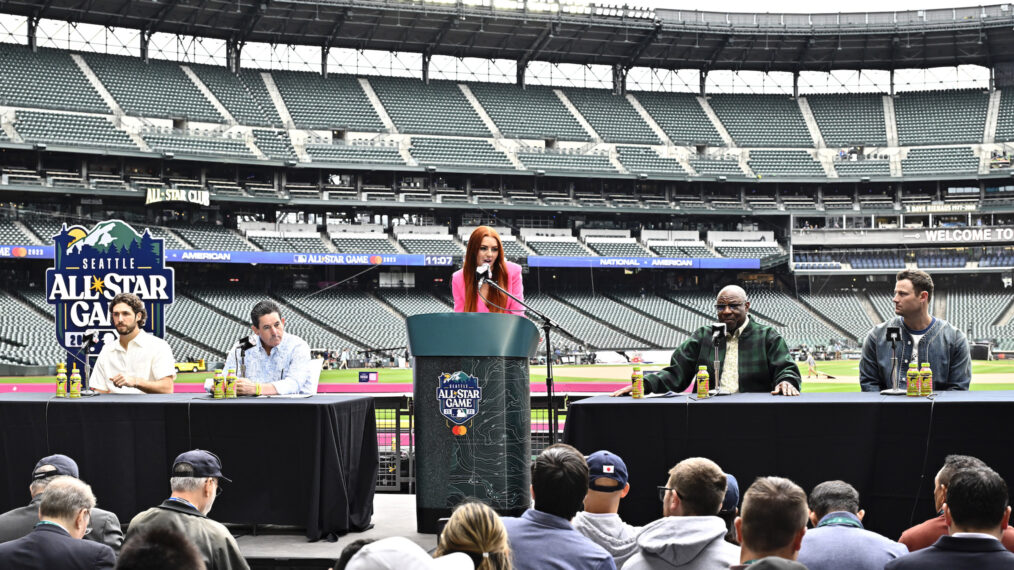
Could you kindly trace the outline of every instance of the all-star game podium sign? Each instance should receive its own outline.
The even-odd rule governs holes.
[[[55,265],[46,272],[47,301],[55,306],[56,335],[58,343],[67,351],[67,370],[75,364],[83,371],[88,358],[97,356],[105,342],[116,342],[117,334],[109,316],[109,303],[118,293],[133,293],[143,301],[148,316],[142,330],[161,338],[165,335],[164,311],[174,298],[174,270],[165,266],[164,240],[152,237],[147,229],[141,234],[119,219],[99,222],[89,230],[82,226],[63,226],[59,234],[53,237]],[[90,344],[86,342],[89,337],[95,341]]]

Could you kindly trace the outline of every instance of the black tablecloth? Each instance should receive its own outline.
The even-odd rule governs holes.
[[[378,462],[374,403],[370,397],[317,395],[304,399],[240,399],[223,401],[189,394],[124,396],[103,395],[79,400],[57,399],[45,394],[0,394],[0,458],[0,512],[28,504],[31,469],[42,456],[64,452],[78,462],[82,479],[91,485],[101,507],[115,512],[124,524],[140,511],[159,504],[169,493],[169,476],[173,459],[183,451],[199,448],[213,451],[222,459],[224,474],[234,481],[223,485],[223,494],[216,500],[210,517],[225,523],[305,526],[308,539],[366,529],[371,521]]]
[[[742,495],[757,476],[782,475],[800,484],[807,493],[820,481],[844,479],[859,489],[867,527],[896,540],[905,528],[934,516],[932,494],[933,480],[947,454],[957,453],[977,456],[1010,481],[1014,474],[1014,454],[1010,453],[1009,425],[1014,409],[1014,392],[945,392],[929,398],[886,397],[875,393],[825,393],[786,397],[763,394],[739,394],[699,400],[683,395],[672,398],[636,400],[603,396],[579,401],[570,406],[563,440],[587,454],[599,449],[609,449],[624,458],[630,472],[631,493],[621,503],[620,515],[631,524],[641,525],[662,516],[656,486],[666,484],[669,468],[687,457],[706,456],[737,477]]]

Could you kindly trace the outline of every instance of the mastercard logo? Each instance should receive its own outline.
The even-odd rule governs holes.
[[[12,253],[14,257],[23,257],[27,256],[27,249],[23,247],[17,247],[13,248]]]
[[[382,264],[383,262],[382,256],[376,255],[372,256],[370,256],[369,260],[371,264]]]

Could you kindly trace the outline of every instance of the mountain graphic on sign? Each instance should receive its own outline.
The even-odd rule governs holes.
[[[131,245],[141,242],[141,237],[128,225],[118,220],[113,220],[97,224],[87,235],[73,242],[68,246],[67,253],[80,253],[84,246],[90,246],[100,253],[107,253],[112,246],[122,249],[128,249]]]

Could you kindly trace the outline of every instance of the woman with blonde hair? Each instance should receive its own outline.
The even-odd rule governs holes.
[[[459,551],[468,555],[472,558],[476,570],[510,570],[512,565],[507,532],[497,513],[491,507],[472,499],[461,504],[455,509],[440,536],[434,558]]]
[[[502,292],[487,284],[478,287],[478,269],[483,268],[489,269],[484,275],[519,299],[523,301],[522,266],[505,260],[501,238],[495,230],[487,226],[479,226],[472,233],[468,241],[462,269],[453,274],[451,281],[455,312],[493,312],[523,315],[524,309],[521,305]]]

